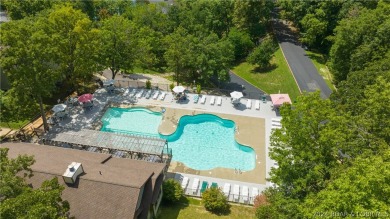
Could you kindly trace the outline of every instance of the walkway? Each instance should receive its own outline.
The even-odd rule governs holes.
[[[321,98],[328,98],[332,92],[322,77],[318,72],[311,60],[309,59],[294,33],[291,30],[282,20],[277,19],[273,19],[274,32],[275,32],[281,48],[293,74],[301,91],[313,92],[317,90],[321,90]]]

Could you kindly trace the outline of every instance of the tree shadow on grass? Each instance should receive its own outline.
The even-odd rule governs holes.
[[[306,56],[312,60],[314,60],[319,63],[325,65],[326,65],[326,60],[327,62],[326,58],[321,55],[315,54],[305,54],[305,56]]]
[[[268,73],[277,68],[278,66],[275,64],[271,64],[271,65],[264,67],[256,66],[252,71],[251,69],[251,73],[256,73],[263,74]]]
[[[188,199],[184,198],[181,198],[179,202],[174,203],[170,202],[161,202],[161,206],[160,206],[158,214],[157,219],[177,219],[180,212],[181,211],[189,206],[189,202]]]

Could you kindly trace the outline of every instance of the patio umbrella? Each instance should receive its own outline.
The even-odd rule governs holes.
[[[234,91],[235,92],[231,92],[230,95],[232,98],[236,99],[240,99],[242,96],[243,98],[243,96],[242,92]]]
[[[53,113],[54,112],[55,113],[60,112],[65,110],[67,106],[64,104],[58,104],[56,105],[52,108]]]
[[[85,94],[81,95],[78,99],[78,101],[82,103],[91,101],[93,97],[93,95],[91,94]]]
[[[175,86],[173,89],[174,92],[176,93],[180,93],[184,92],[185,88],[186,87],[180,86]]]

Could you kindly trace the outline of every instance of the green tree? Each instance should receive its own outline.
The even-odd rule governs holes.
[[[206,210],[215,213],[225,213],[229,211],[230,207],[228,203],[227,198],[222,191],[218,188],[212,187],[213,188],[206,189],[202,194],[202,201]]]
[[[115,15],[102,21],[102,26],[98,34],[99,36],[99,43],[100,41],[98,56],[98,63],[102,66],[107,67],[111,70],[112,74],[112,79],[114,79],[117,73],[122,69],[127,70],[132,70],[136,61],[137,57],[142,56],[142,47],[139,46],[136,36],[137,31],[133,23],[127,19],[121,16]]]
[[[273,169],[271,173],[271,181],[277,184],[281,190],[288,194],[289,197],[302,200],[310,193],[317,193],[325,187],[332,174],[332,170],[339,165],[339,159],[338,151],[340,150],[351,155],[350,140],[356,137],[351,134],[347,125],[347,119],[334,108],[329,100],[322,100],[318,92],[298,97],[297,102],[293,107],[289,105],[282,107],[280,112],[283,117],[282,122],[282,129],[275,130],[271,137],[271,144],[270,157],[279,164],[279,168]]]
[[[236,28],[232,28],[229,33],[227,39],[233,44],[234,48],[234,52],[235,60],[239,60],[243,59],[247,56],[254,46],[254,43],[251,41],[250,36],[247,32],[240,31]]]
[[[365,8],[358,11],[358,16],[352,16],[342,20],[339,25],[335,30],[336,33],[333,46],[330,51],[330,66],[337,83],[346,79],[350,72],[355,71],[362,70],[369,66],[371,62],[381,60],[389,50],[390,40],[389,42],[390,28],[390,3],[381,0],[376,8],[371,10]]]
[[[183,195],[184,193],[182,188],[181,187],[180,183],[179,183],[173,179],[169,179],[163,182],[163,197],[164,201],[171,202],[171,203],[178,202]]]
[[[254,49],[250,55],[248,57],[248,62],[255,65],[256,64],[260,66],[262,68],[268,67],[275,51],[276,51],[276,47],[274,42],[273,42],[272,38],[268,37],[266,39],[262,41],[260,45]]]
[[[43,10],[51,8],[54,3],[55,5],[55,2],[50,0],[5,0],[1,3],[6,9],[8,14],[11,18],[13,20],[18,20],[28,16],[32,16]]]
[[[48,130],[48,127],[45,115],[43,103],[44,98],[50,97],[56,87],[55,83],[62,80],[59,71],[59,67],[54,58],[57,52],[55,48],[46,45],[53,45],[52,38],[43,31],[38,23],[31,19],[25,19],[2,24],[2,44],[3,48],[1,51],[1,65],[11,84],[11,89],[6,92],[14,99],[11,100],[14,104],[7,105],[14,108],[13,112],[21,117],[27,117],[32,115],[23,115],[28,109],[36,111],[38,103],[43,120],[45,130]]]
[[[77,10],[68,4],[69,5],[55,7],[53,11],[49,14],[48,19],[44,18],[38,21],[39,25],[41,25],[41,29],[45,31],[51,38],[52,44],[49,46],[56,49],[55,57],[55,61],[59,66],[61,72],[66,82],[70,83],[74,86],[90,80],[95,72],[99,70],[96,64],[97,44],[95,35],[96,37],[97,30],[91,28],[91,22],[86,14],[82,13],[81,10]]]
[[[365,158],[358,158],[353,162],[353,166],[339,170],[337,178],[331,181],[329,185],[323,190],[317,194],[309,196],[302,207],[305,217],[313,217],[313,212],[345,212],[349,214],[355,214],[356,217],[364,217],[357,214],[367,212],[380,213],[379,217],[383,217],[390,216],[390,201],[388,197],[390,197],[390,150],[387,148],[386,152],[381,156],[373,156]],[[370,218],[375,218],[377,217],[371,214]],[[349,215],[351,219],[354,215]]]
[[[20,155],[14,159],[8,159],[8,148],[0,148],[0,165],[1,169],[0,174],[1,178],[0,183],[0,214],[2,218],[7,218],[11,219],[22,218],[27,216],[31,218],[68,218],[70,204],[66,201],[62,200],[61,195],[64,187],[59,185],[57,177],[43,182],[41,187],[35,190],[31,189],[25,181],[26,177],[31,177],[32,173],[30,166],[35,162],[32,156]]]
[[[273,10],[273,2],[266,0],[251,1],[243,0],[234,0],[233,22],[234,26],[238,28],[239,30],[248,32],[253,40],[257,39],[265,35],[266,31],[266,27],[271,17],[271,10]]]

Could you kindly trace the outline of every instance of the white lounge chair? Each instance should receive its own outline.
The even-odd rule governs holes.
[[[160,96],[160,100],[164,100],[166,95],[165,91],[164,93],[163,91]]]
[[[203,105],[206,101],[206,97],[207,96],[203,95],[200,101]]]
[[[159,95],[159,91],[156,91],[153,96],[153,99],[156,100],[157,99]]]
[[[132,90],[129,94],[129,97],[134,97],[137,93],[137,89],[135,88],[133,89]]]
[[[212,96],[210,100],[210,104],[213,105],[214,105],[215,101],[215,96]]]
[[[230,191],[231,185],[229,183],[225,183],[224,185],[223,192],[225,195],[226,196],[228,197],[230,193]]]
[[[253,199],[257,196],[259,195],[259,191],[258,188],[254,187],[252,189],[252,197]]]
[[[123,94],[123,96],[125,96],[129,94],[130,90],[130,88],[128,88],[128,90],[127,88]]]
[[[249,198],[249,188],[247,186],[243,186],[242,192],[243,200],[245,203],[248,202]]]
[[[250,99],[248,99],[246,104],[246,108],[249,109],[251,109],[252,103]]]
[[[146,94],[145,96],[147,100],[148,99],[150,98],[152,94],[152,90],[149,89]]]
[[[219,97],[217,99],[217,105],[219,105],[219,107],[222,103],[222,99],[223,98]]]
[[[260,102],[261,101],[257,100],[255,102],[255,108],[256,110],[260,110]]]
[[[276,122],[280,123],[281,122],[281,118],[272,118],[271,120],[272,122]]]
[[[272,126],[276,126],[281,127],[282,126],[280,122],[272,122]]]
[[[198,178],[194,178],[193,185],[192,183],[192,188],[193,194],[197,194],[197,191],[199,186],[199,182],[200,182]]]
[[[233,190],[233,194],[234,200],[238,201],[240,196],[240,186],[238,185],[234,185]]]
[[[144,92],[144,90],[142,89],[137,93],[136,97],[139,98],[141,98]]]
[[[186,189],[187,185],[188,185],[189,179],[188,177],[184,177],[182,181],[181,186],[183,189]]]

